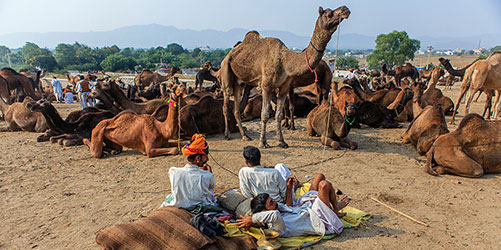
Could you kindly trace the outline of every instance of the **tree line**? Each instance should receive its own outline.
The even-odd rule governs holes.
[[[215,65],[219,65],[230,49],[223,50],[203,51],[198,48],[190,51],[175,43],[166,46],[147,49],[141,49],[127,48],[121,49],[115,45],[109,47],[93,48],[76,42],[72,44],[59,43],[53,52],[46,48],[41,48],[36,44],[28,41],[22,48],[16,51],[12,51],[5,46],[0,46],[0,68],[9,67],[9,62],[15,70],[32,69],[39,67],[51,72],[60,73],[65,73],[69,70],[90,71],[96,70],[113,71],[138,71],[144,68],[153,69],[157,69],[161,67],[171,67],[190,68],[199,67],[206,61],[210,61]]]

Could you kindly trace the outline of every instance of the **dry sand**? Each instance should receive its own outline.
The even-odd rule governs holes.
[[[352,249],[487,249],[499,248],[501,213],[500,174],[490,174],[478,179],[472,179],[449,175],[434,177],[424,172],[425,158],[418,155],[412,146],[402,144],[400,136],[405,129],[375,129],[369,128],[353,129],[349,136],[360,145],[357,150],[335,151],[329,148],[323,150],[318,139],[307,136],[304,119],[297,119],[297,131],[284,131],[285,138],[291,147],[287,149],[277,148],[274,132],[268,134],[269,142],[274,147],[262,150],[262,164],[269,166],[282,162],[292,168],[295,175],[302,181],[320,171],[340,189],[353,198],[351,205],[374,215],[366,226],[346,230],[338,237],[314,246],[315,249],[333,248]],[[87,146],[64,147],[48,142],[36,143],[38,133],[18,132],[2,132],[0,136],[0,222],[0,248],[11,249],[101,249],[95,242],[96,232],[114,224],[131,222],[138,219],[138,215],[148,215],[160,205],[170,189],[168,170],[170,166],[183,166],[186,160],[182,155],[150,159],[132,150],[127,150],[118,155],[101,159],[91,158]],[[232,134],[234,140],[228,141],[221,135],[208,137],[213,158],[209,162],[213,167],[217,184],[216,193],[238,186],[238,179],[235,175],[244,164],[240,153],[245,145],[258,145],[259,122],[254,121],[245,123],[255,141],[243,142],[237,133]],[[425,228],[375,203],[368,197],[375,197],[400,210],[431,225]],[[79,105],[60,104],[56,106],[64,116]],[[455,101],[459,89],[458,83],[452,90],[443,91]],[[472,112],[482,111],[484,97],[477,103],[473,103]],[[274,130],[276,123],[272,120],[270,132]],[[459,121],[463,116],[463,105],[460,109]],[[321,164],[312,164],[326,159],[331,159]],[[223,170],[215,161],[231,172]],[[450,131],[457,127],[449,126]],[[3,120],[0,126],[6,126]]]

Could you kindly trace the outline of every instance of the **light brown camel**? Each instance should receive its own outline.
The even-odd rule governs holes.
[[[350,129],[343,116],[335,107],[330,107],[326,101],[314,108],[307,116],[307,130],[309,136],[320,136],[322,145],[327,145],[337,150],[343,147],[349,148],[354,151],[357,147],[357,144],[349,139],[348,136]]]
[[[330,103],[336,107],[343,116],[344,118],[345,114],[345,105],[348,103],[361,103],[362,99],[356,94],[352,88],[348,86],[344,86],[340,89],[338,91],[338,84],[335,80],[332,83],[332,92],[330,98]]]
[[[162,75],[157,72],[154,72],[148,69],[143,69],[134,79],[135,84],[141,88],[142,89],[146,88],[152,85],[153,84],[160,83],[169,80],[178,72],[179,72],[179,68],[175,67],[172,67],[172,68],[167,75]]]
[[[438,137],[427,154],[426,170],[429,174],[434,175],[449,173],[467,177],[480,177],[486,173],[497,173],[501,172],[501,136],[501,121],[487,121],[479,115],[473,113],[464,117],[455,131]]]
[[[332,35],[341,21],[349,17],[351,11],[343,5],[335,10],[319,8],[319,14],[311,40],[307,48],[302,52],[294,52],[290,50],[277,38],[262,38],[257,31],[248,32],[243,41],[232,49],[223,60],[220,74],[222,87],[224,92],[224,106],[223,110],[226,122],[228,123],[230,94],[234,97],[234,114],[243,140],[250,140],[242,126],[240,116],[240,98],[244,83],[253,86],[260,86],[263,90],[263,101],[261,119],[261,133],[259,147],[270,147],[266,139],[266,126],[269,116],[268,111],[271,101],[271,96],[274,90],[278,89],[278,99],[275,118],[277,123],[277,135],[279,142],[279,146],[284,148],[288,147],[283,138],[281,123],[284,117],[284,107],[286,95],[288,94],[293,80],[303,75],[312,73],[310,69],[316,68],[320,62],[327,44],[330,40]],[[230,140],[230,132],[226,123],[225,137]]]
[[[361,85],[366,84],[365,80],[362,80],[362,82],[355,78],[352,78],[344,81],[344,83],[352,87],[355,93],[364,101],[370,101],[375,103],[380,104],[385,107],[391,104],[399,93],[401,89],[383,89],[372,92],[369,92],[363,89],[362,89]]]
[[[12,103],[11,94],[9,85],[7,81],[4,77],[0,76],[0,98],[2,98],[5,103],[10,104]]]
[[[433,69],[431,74],[430,81],[428,87],[424,92],[421,97],[421,106],[425,107],[429,105],[433,105],[436,103],[440,103],[443,111],[447,115],[452,115],[453,107],[454,109],[454,104],[452,100],[448,97],[444,96],[441,90],[436,88],[438,82],[440,77],[444,75],[444,70],[438,67]]]
[[[494,105],[494,113],[493,118],[496,119],[500,109],[501,103],[499,103],[501,91],[501,51],[495,51],[486,60],[479,60],[466,70],[461,86],[461,91],[452,117],[450,123],[454,124],[455,115],[461,100],[465,93],[469,89],[465,110],[465,115],[469,114],[469,108],[474,95],[479,89],[483,88],[498,91]]]
[[[44,93],[43,88],[42,82],[42,78],[45,76],[45,72],[46,72],[43,68],[42,70],[38,70],[34,72],[26,70],[21,70],[19,73],[31,79],[32,86],[35,92],[36,92],[40,95]]]
[[[453,68],[449,60],[444,58],[439,58],[440,63],[441,63],[451,76],[459,77],[461,81],[463,80],[466,70],[471,67],[474,63],[475,62],[473,62],[466,66],[462,68],[457,70]],[[493,95],[494,97],[494,90],[482,88],[479,92],[480,92],[475,100],[475,102],[477,101],[480,96],[482,92],[486,94],[486,100],[485,102],[483,116],[485,117],[485,115],[488,109],[487,117],[486,118],[489,119],[491,114],[492,98]]]
[[[386,75],[394,76],[395,77],[395,81],[397,86],[401,86],[401,80],[405,77],[409,77],[415,81],[419,78],[419,73],[417,69],[412,64],[408,63],[405,63],[407,64],[397,66],[392,70],[388,70],[385,63],[384,65],[383,63],[382,70]]]
[[[168,139],[173,139],[178,131],[178,114],[180,107],[180,102],[185,91],[185,87],[181,84],[176,86],[169,102],[169,111],[166,119],[162,122],[157,120],[151,115],[143,114],[139,114],[129,111],[122,112],[113,118],[101,121],[92,131],[91,141],[85,138],[82,141],[88,146],[93,157],[97,158],[101,158],[103,154],[103,147],[105,144],[120,151],[122,147],[132,148],[150,157],[178,154],[179,150],[176,145],[169,146]]]
[[[413,86],[414,95],[412,105],[413,103],[414,120],[409,125],[406,131],[401,136],[403,143],[411,143],[417,150],[420,155],[426,154],[436,139],[441,135],[449,132],[447,126],[441,104],[437,102],[437,103],[427,106],[423,109],[420,104],[423,91],[423,86],[418,83]]]
[[[6,79],[9,85],[10,90],[14,92],[18,101],[23,96],[30,96],[34,100],[39,100],[40,96],[36,94],[33,88],[32,80],[24,75],[21,74],[10,68],[2,68],[0,71],[0,76]],[[39,76],[39,72],[37,75]]]
[[[27,104],[34,101],[31,97],[27,96],[22,102],[16,102],[10,105],[4,102],[2,98],[0,98],[0,108],[4,116],[4,119],[8,125],[7,131],[17,131],[19,130],[31,132],[43,132],[47,130],[48,126],[46,121],[44,117],[41,113],[32,111],[26,107]]]

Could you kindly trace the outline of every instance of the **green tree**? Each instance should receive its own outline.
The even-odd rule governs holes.
[[[41,55],[41,50],[39,46],[37,44],[29,42],[25,42],[27,43],[22,47],[21,52],[21,53],[23,56],[26,63],[31,65],[34,58]]]
[[[65,67],[68,65],[76,64],[76,60],[75,56],[76,50],[73,46],[69,44],[64,44],[62,43],[57,45],[55,50],[55,54],[54,56],[57,62],[61,67]]]
[[[10,49],[8,47],[1,45],[0,48],[0,62],[4,62],[8,63],[7,57],[7,53],[8,54],[10,53]]]
[[[336,62],[336,68],[339,69],[343,70],[347,70],[351,68],[358,68],[359,66],[359,64],[358,60],[354,57],[341,57],[343,58],[339,58]]]
[[[492,53],[496,51],[501,51],[501,45],[497,45],[499,46],[496,46],[490,49],[490,53]],[[1,49],[0,51],[0,56],[1,54]]]
[[[178,55],[184,53],[184,50],[182,46],[176,43],[172,43],[167,46],[167,52],[169,52],[173,54],[174,55]]]
[[[380,34],[376,39],[376,45],[375,49],[367,58],[368,63],[370,68],[375,69],[379,69],[384,62],[390,68],[394,66],[403,64],[406,61],[410,59],[414,59],[414,55],[416,51],[420,48],[420,41],[413,39],[409,38],[408,34],[404,31],[398,32],[399,31],[394,31],[388,34]]]
[[[124,57],[119,54],[112,54],[105,58],[100,64],[101,67],[106,71],[130,70],[133,70],[136,64],[137,64],[135,60],[131,57]]]

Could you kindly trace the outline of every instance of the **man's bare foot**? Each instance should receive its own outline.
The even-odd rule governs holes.
[[[345,196],[340,197],[340,199],[338,199],[335,206],[334,211],[339,218],[341,218],[345,216],[347,214],[345,213],[338,212],[349,204],[350,200],[347,196],[343,195]]]

